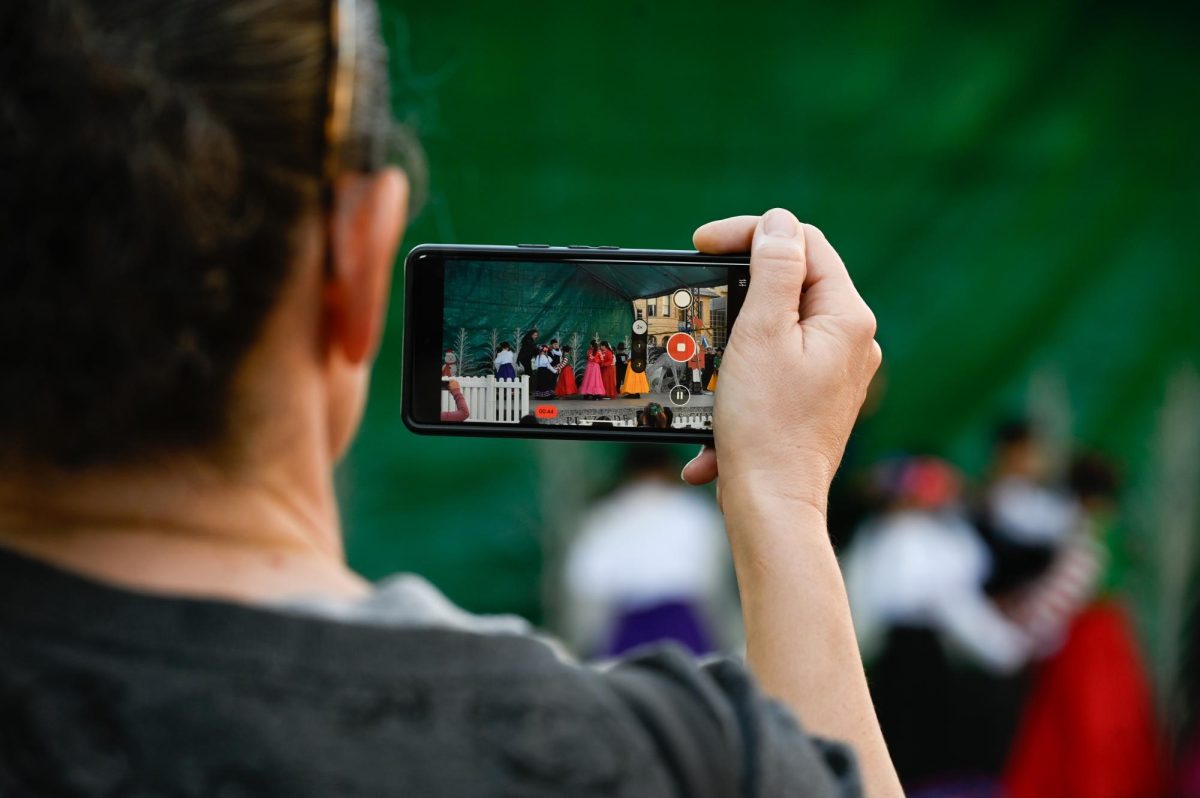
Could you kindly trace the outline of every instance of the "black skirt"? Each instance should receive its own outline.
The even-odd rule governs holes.
[[[557,375],[552,369],[545,367],[541,367],[536,370],[531,381],[531,386],[534,398],[553,398],[555,395],[555,390],[557,382]]]

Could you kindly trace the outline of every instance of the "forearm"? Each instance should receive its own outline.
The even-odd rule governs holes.
[[[465,421],[470,415],[469,407],[461,391],[455,391],[451,393],[457,408],[455,411],[446,411],[441,413],[440,417],[442,421],[448,421],[452,422]]]
[[[767,693],[788,705],[811,733],[852,744],[858,756],[868,798],[890,798],[903,795],[875,714],[855,636],[841,574],[829,540],[824,515],[815,505],[794,499],[757,494],[749,490],[722,490],[722,500],[742,601],[749,666]]]

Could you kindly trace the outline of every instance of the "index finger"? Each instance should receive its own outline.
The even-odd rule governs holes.
[[[842,259],[821,231],[812,225],[805,224],[805,237],[809,268],[804,287],[804,306],[802,310],[804,317],[836,316],[861,321],[864,326],[871,326],[873,336],[874,316],[858,292]]]
[[[750,252],[754,232],[760,219],[759,215],[741,215],[707,223],[698,228],[693,235],[694,246],[701,252],[709,254],[725,254]]]
[[[697,250],[709,254],[747,253],[751,251],[755,233],[761,216],[755,215],[742,215],[709,222],[697,228],[693,235],[693,243]],[[811,261],[806,287],[823,279],[849,279],[848,272],[841,259],[820,230],[809,224],[803,224],[809,257]]]
[[[808,296],[807,315],[832,315],[861,314],[865,306],[857,292],[843,262],[821,231],[811,225],[805,224],[806,247],[808,251],[807,266],[803,289]],[[742,215],[710,222],[699,227],[693,235],[693,243],[699,251],[711,254],[726,254],[750,252],[760,216]]]

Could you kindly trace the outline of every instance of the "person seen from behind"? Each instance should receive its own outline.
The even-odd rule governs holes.
[[[0,173],[1,324],[7,341],[0,402],[0,795],[332,795],[899,796],[901,792],[874,714],[825,517],[829,483],[879,357],[874,318],[826,237],[785,210],[712,222],[694,233],[702,252],[751,252],[751,287],[721,364],[727,378],[716,405],[715,442],[684,469],[689,483],[720,481],[720,501],[742,598],[747,660],[698,664],[675,648],[651,649],[600,672],[565,660],[517,619],[468,616],[416,575],[371,584],[347,567],[333,475],[361,420],[417,162],[398,168],[379,15],[369,0],[9,0],[0,10]],[[535,331],[516,358],[529,374]]]

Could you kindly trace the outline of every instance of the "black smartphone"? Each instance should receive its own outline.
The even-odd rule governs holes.
[[[424,244],[413,249],[405,260],[405,332],[402,413],[407,427],[422,434],[711,443],[714,395],[719,385],[723,351],[749,285],[749,255],[706,255],[699,252],[549,245],[483,246]]]

